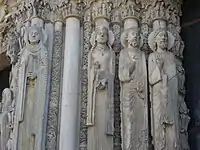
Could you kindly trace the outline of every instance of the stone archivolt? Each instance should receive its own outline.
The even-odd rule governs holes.
[[[113,138],[112,143],[107,144],[110,149],[121,150],[121,133],[119,132],[121,128],[120,121],[121,123],[120,110],[120,84],[118,76],[119,54],[121,50],[121,45],[120,38],[122,31],[132,27],[133,23],[129,22],[137,22],[137,27],[142,39],[142,44],[140,48],[141,52],[145,52],[147,61],[152,52],[152,48],[148,44],[148,38],[151,33],[161,28],[171,33],[174,37],[174,42],[173,47],[167,50],[173,58],[176,66],[176,74],[179,92],[177,98],[181,102],[177,107],[179,121],[180,133],[177,132],[181,138],[177,144],[180,149],[189,149],[187,142],[187,126],[190,119],[188,116],[188,110],[184,101],[185,92],[184,85],[184,71],[182,64],[184,44],[179,34],[180,32],[181,1],[167,0],[89,0],[85,1],[81,0],[54,1],[36,0],[32,0],[26,1],[25,0],[18,2],[1,4],[0,11],[6,10],[0,19],[0,64],[6,63],[2,68],[0,65],[0,70],[11,64],[12,66],[10,83],[14,101],[18,100],[17,95],[20,91],[18,78],[20,77],[19,73],[20,63],[22,59],[21,52],[26,46],[26,42],[24,38],[26,28],[35,25],[43,28],[45,32],[48,30],[54,30],[54,35],[48,35],[47,41],[42,47],[48,49],[49,70],[48,71],[49,76],[45,79],[47,83],[47,89],[51,92],[50,96],[49,109],[45,108],[44,120],[49,120],[42,125],[48,128],[44,139],[47,144],[46,149],[51,150],[62,149],[62,145],[57,144],[63,138],[58,139],[60,120],[59,115],[63,99],[60,97],[61,88],[56,89],[56,87],[67,83],[62,83],[63,78],[59,79],[57,76],[61,77],[62,71],[62,61],[65,59],[61,57],[66,46],[63,40],[65,36],[65,23],[72,18],[79,22],[83,31],[82,42],[83,48],[81,49],[82,53],[82,63],[81,72],[82,76],[80,80],[81,84],[80,98],[81,102],[81,106],[80,118],[77,117],[77,123],[80,119],[80,141],[79,149],[83,150],[87,150],[88,142],[88,138],[92,146],[91,140],[93,135],[88,133],[87,119],[88,91],[93,90],[98,91],[99,89],[87,88],[89,83],[88,74],[90,70],[87,70],[88,64],[88,57],[94,47],[90,42],[95,29],[103,26],[115,35],[112,41],[112,47],[107,41],[105,46],[97,53],[102,53],[108,49],[115,55],[113,60],[115,67],[109,64],[111,68],[115,68],[115,74],[112,81],[114,88],[112,92],[114,99],[112,103],[107,105],[110,115],[109,117],[114,119],[112,134]],[[15,150],[16,139],[11,140],[6,138],[12,147],[11,149]],[[31,142],[35,143],[36,138],[31,134]],[[54,43],[49,42],[50,36],[54,37]],[[101,86],[107,87],[107,83],[102,81]],[[34,82],[29,82],[29,86],[35,86]],[[152,114],[148,114],[148,118],[154,119]],[[15,113],[18,108],[14,105]],[[5,62],[6,54],[9,58]],[[99,59],[97,54],[94,59]],[[150,147],[150,144],[143,147]],[[100,66],[104,66],[103,61]],[[94,111],[91,115],[96,115]],[[128,123],[123,125],[128,127]],[[152,129],[148,129],[149,134]],[[2,139],[4,135],[1,135],[0,139]],[[49,50],[53,47],[54,51]],[[110,92],[108,88],[108,97]],[[124,150],[129,148],[123,147]],[[99,140],[94,140],[94,143]],[[131,146],[132,143],[127,143]],[[34,150],[34,145],[31,146]],[[109,76],[103,75],[107,78]],[[132,121],[126,121],[130,123]],[[30,91],[28,94],[31,95]]]

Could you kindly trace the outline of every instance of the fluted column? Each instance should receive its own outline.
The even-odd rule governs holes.
[[[67,14],[67,17],[65,21],[66,26],[65,35],[65,39],[64,60],[63,73],[62,90],[61,107],[60,134],[60,138],[59,149],[62,150],[76,150],[78,147],[78,134],[79,130],[78,129],[79,117],[78,113],[79,107],[78,108],[79,102],[78,103],[79,97],[79,91],[80,81],[79,76],[80,72],[80,62],[81,48],[80,41],[81,35],[80,26],[80,22],[79,18],[76,17],[75,14],[71,15]],[[69,11],[72,5],[72,11],[76,5],[73,3],[69,3]],[[75,12],[69,12],[67,12],[70,13],[70,14]]]

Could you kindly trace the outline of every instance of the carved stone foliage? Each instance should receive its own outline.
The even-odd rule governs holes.
[[[112,7],[112,3],[110,1],[106,1],[100,0],[101,1],[94,2],[92,6],[92,14],[93,20],[96,20],[98,18],[103,18],[110,19],[111,11]]]
[[[149,46],[148,43],[148,37],[150,33],[151,29],[149,25],[145,23],[143,24],[141,24],[141,33],[143,41],[143,44],[141,48],[142,51],[145,52],[146,55],[148,56],[152,51]],[[147,56],[146,58],[148,58]]]
[[[61,79],[60,81],[61,75],[61,66],[62,58],[63,40],[63,35],[62,31],[56,30],[54,36],[54,48],[52,62],[51,89],[50,95],[50,99],[48,112],[47,134],[47,138],[46,149],[49,150],[55,150],[57,149],[58,129],[59,108],[60,98],[60,87]]]
[[[119,61],[119,53],[121,49],[120,34],[121,36],[121,27],[118,22],[114,22],[118,20],[118,19],[114,20],[113,20],[111,28],[114,34],[115,39],[113,45],[113,49],[115,52],[115,71],[114,88],[114,150],[121,150],[121,123],[120,106],[120,84],[118,75]]]
[[[122,3],[120,8],[121,10],[121,17],[124,19],[133,17],[136,18],[140,18],[140,8],[138,4],[134,1],[132,1],[128,0],[126,3]]]
[[[11,18],[12,18],[16,21],[16,25],[20,28],[24,25],[22,24],[26,22],[29,20],[34,17],[38,17],[43,19],[46,20],[51,20],[53,14],[52,13],[52,7],[48,1],[42,0],[32,0],[28,1],[22,1],[17,4],[17,9],[10,13]]]
[[[63,1],[61,5],[62,9],[61,11],[63,12],[63,16],[64,18],[72,16],[76,17],[80,17],[82,16],[81,13],[82,15],[81,11],[81,7],[80,3],[78,3],[74,1],[70,0],[71,1]]]
[[[172,33],[175,38],[174,45],[170,51],[178,58],[182,60],[183,58],[184,43],[179,33],[180,31],[180,27],[178,26],[177,28],[175,25],[171,24],[168,25],[168,30]]]
[[[113,43],[113,37],[112,33],[107,28],[103,26],[99,26],[92,35],[91,40],[92,48],[88,55],[88,91],[87,114],[87,120],[88,132],[87,148],[88,150],[99,149],[113,149],[113,145],[114,123],[114,108],[113,104],[114,96],[114,86],[115,64],[115,55],[111,47]]]
[[[121,44],[120,40],[121,32],[121,26],[126,19],[135,18],[140,22],[141,34],[143,38],[143,46],[139,49],[143,59],[143,52],[145,52],[146,56],[150,55],[149,59],[150,73],[155,72],[155,76],[160,79],[157,83],[151,85],[151,89],[157,89],[157,86],[162,86],[158,91],[160,99],[151,93],[151,104],[156,110],[158,106],[153,101],[164,100],[163,105],[169,99],[173,100],[173,105],[176,100],[171,94],[170,88],[177,86],[179,90],[177,98],[181,102],[176,105],[177,109],[169,107],[163,108],[158,107],[164,119],[161,121],[168,131],[168,126],[173,128],[173,132],[179,132],[181,139],[179,146],[183,149],[188,149],[187,138],[187,128],[189,120],[187,107],[184,101],[185,92],[184,85],[184,70],[181,63],[184,44],[179,34],[180,28],[181,1],[169,0],[91,0],[84,1],[80,0],[76,1],[72,0],[64,0],[58,1],[48,0],[22,0],[11,9],[5,7],[6,13],[2,13],[4,17],[0,17],[0,53],[7,51],[12,67],[10,82],[10,89],[12,93],[12,98],[17,101],[17,106],[15,111],[16,125],[15,129],[19,130],[19,135],[23,132],[20,126],[28,127],[28,118],[25,114],[31,118],[30,110],[34,108],[43,111],[42,107],[45,100],[45,87],[47,80],[47,67],[48,53],[44,43],[31,44],[24,37],[27,23],[26,22],[32,18],[37,17],[44,19],[44,22],[64,21],[67,17],[76,17],[83,21],[83,46],[81,76],[81,104],[80,125],[80,141],[79,150],[96,150],[100,148],[95,140],[95,136],[92,130],[96,130],[101,137],[101,144],[106,147],[117,150],[121,150],[121,120],[124,127],[129,125],[131,121],[124,121],[123,118],[129,118],[124,116],[124,109],[120,111],[120,83],[118,75],[119,71],[119,54],[121,50]],[[51,87],[48,113],[48,123],[46,135],[47,139],[46,144],[46,149],[51,150],[58,148],[58,128],[60,88],[61,67],[63,31],[56,31],[54,36],[54,49],[52,58]],[[174,46],[163,53],[151,52],[159,47],[154,47],[155,42],[150,43],[154,46],[148,46],[148,37],[152,29],[152,23],[157,19],[162,19],[167,20],[168,24],[167,28],[175,38]],[[104,23],[114,32],[114,38],[109,31],[107,41],[103,44],[98,45],[96,37],[99,31],[95,31],[92,35],[93,25],[100,27]],[[121,85],[123,90],[129,89],[126,92],[122,91],[121,93],[133,96],[126,99],[139,101],[143,99],[137,97],[139,92],[136,86],[142,86],[132,83],[136,78],[132,78],[131,82]],[[129,143],[125,145],[123,149],[128,145],[137,141],[130,138],[134,133],[134,138],[139,138],[139,143],[145,143],[147,135],[146,128],[140,136],[133,130],[125,134],[123,127],[122,135],[129,135],[123,137],[128,139]],[[159,142],[163,143],[168,135],[160,125],[158,129],[152,125],[152,131],[156,147]],[[34,131],[25,137],[31,141],[25,149],[29,146],[34,149],[33,143],[37,142],[37,137],[43,137]],[[164,66],[165,62],[173,65],[176,63],[175,71],[176,75],[171,80],[166,77],[171,75],[169,70],[174,67]],[[152,109],[152,122],[159,114]],[[105,111],[101,112],[104,107],[92,107],[100,104],[106,104]],[[10,135],[9,143],[12,143],[13,136],[16,137],[16,132]],[[138,111],[142,112],[146,111],[146,102],[143,97],[145,107]],[[164,134],[163,139],[156,136],[158,132]],[[136,111],[139,105],[129,106],[134,109],[130,111]],[[180,124],[178,131],[174,130],[177,122],[181,123]],[[14,27],[14,31],[10,32],[10,21]],[[127,55],[121,63],[129,62]],[[105,123],[107,128],[105,130],[100,123]],[[170,117],[173,112],[178,119]],[[177,56],[171,61],[167,60],[168,56],[171,58]],[[150,59],[157,62],[157,56],[160,64],[150,61]],[[111,64],[107,62],[107,59],[113,59]],[[129,83],[134,85],[126,89],[126,87]],[[176,79],[177,85],[170,83]],[[24,103],[33,101],[34,105]],[[45,42],[46,37],[44,35],[42,42]],[[103,100],[111,100],[109,104]],[[23,134],[18,141],[22,141]],[[141,144],[145,149],[146,144]],[[125,47],[123,52],[129,48]],[[110,57],[106,58],[108,52]],[[104,63],[100,58],[106,60]],[[133,112],[129,113],[135,117]],[[39,31],[43,34],[43,29]],[[165,95],[170,95],[167,99]],[[42,90],[38,92],[37,88]],[[38,119],[33,117],[34,121]],[[33,120],[29,121],[34,124]],[[37,100],[38,104],[34,104]],[[39,124],[36,128],[40,128]],[[100,113],[99,108],[102,108]],[[128,64],[125,68],[127,70]],[[165,83],[169,84],[168,87]]]
[[[92,30],[92,26],[91,22],[85,21],[83,25],[84,31],[84,40],[83,38],[84,46],[82,59],[82,63],[81,76],[82,74],[81,83],[82,90],[81,95],[81,107],[80,124],[80,150],[87,150],[87,128],[86,124],[87,112],[87,102],[88,94],[87,96],[88,90],[88,72],[87,68],[88,64],[88,54],[90,50],[91,45],[90,43],[90,39]],[[86,20],[88,20],[87,18]]]
[[[179,25],[180,23],[180,18],[179,18],[181,14],[181,7],[182,1],[169,0],[137,0],[137,1],[141,6],[141,7],[143,14],[143,22],[147,23],[151,23],[153,20],[158,19],[162,19],[167,20],[171,23],[176,24],[174,25]]]

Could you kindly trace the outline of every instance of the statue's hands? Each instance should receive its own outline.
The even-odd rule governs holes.
[[[8,111],[10,112],[14,111],[14,109],[11,105],[9,106],[8,107]]]
[[[102,90],[104,90],[106,87],[107,83],[107,79],[103,79],[99,81],[97,85],[97,89]]]
[[[144,84],[141,82],[137,82],[137,91],[141,93],[142,93],[144,88]]]
[[[32,80],[36,79],[37,77],[37,73],[34,73],[31,72],[27,73],[27,76]]]
[[[98,61],[94,63],[94,68],[95,70],[99,70],[100,68],[100,63]]]
[[[130,67],[129,70],[129,76],[132,76],[132,74],[134,71],[136,67],[136,62],[133,62]]]
[[[163,66],[164,66],[164,62],[163,59],[162,59],[160,54],[157,54],[156,57],[156,62],[159,69],[162,70]]]

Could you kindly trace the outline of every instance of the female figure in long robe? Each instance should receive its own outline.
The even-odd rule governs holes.
[[[151,48],[154,52],[150,54],[149,59],[149,78],[150,88],[151,92],[150,93],[152,113],[151,114],[152,126],[152,130],[153,142],[155,150],[180,150],[179,133],[179,110],[178,105],[179,101],[178,90],[178,79],[176,71],[176,66],[175,57],[172,53],[168,51],[172,47],[174,42],[174,38],[172,34],[164,29],[160,29],[151,33],[149,37],[149,44]]]
[[[21,50],[20,55],[19,80],[19,87],[20,91],[17,98],[16,107],[15,131],[15,135],[17,135],[17,140],[16,142],[17,148],[14,149],[26,150],[28,149],[31,150],[41,150],[43,142],[42,143],[43,138],[44,124],[44,119],[46,100],[47,79],[48,65],[48,53],[46,48],[44,45],[44,41],[46,41],[46,34],[42,28],[34,26],[30,26],[32,27],[28,27],[24,38],[27,45]]]
[[[121,101],[122,125],[122,142],[123,150],[148,150],[148,122],[147,89],[147,78],[146,61],[145,54],[140,49],[140,41],[139,30],[136,28],[131,28],[124,31],[121,38],[122,45],[125,47],[120,53],[119,64],[119,78],[121,82],[121,90],[120,97]]]
[[[88,58],[88,94],[87,115],[88,137],[88,141],[87,150],[113,150],[113,131],[114,133],[113,125],[114,127],[113,119],[113,115],[114,111],[113,107],[114,87],[114,74],[115,62],[114,64],[115,56],[109,43],[113,43],[108,39],[111,39],[111,34],[106,27],[101,27],[97,27],[92,37],[91,44],[92,42],[93,47],[89,53]]]

